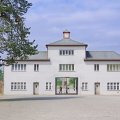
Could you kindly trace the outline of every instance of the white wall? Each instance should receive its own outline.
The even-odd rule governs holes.
[[[85,62],[84,60],[86,55],[85,54],[85,47],[54,47],[50,46],[52,47],[48,47],[48,58],[50,59],[50,63],[49,61],[47,62],[19,62],[22,63],[27,64],[26,71],[27,72],[12,72],[11,70],[11,66],[5,66],[4,71],[4,94],[33,94],[33,83],[35,82],[39,82],[39,94],[55,94],[55,77],[78,77],[78,91],[80,95],[94,95],[94,83],[96,82],[100,82],[100,94],[104,94],[102,95],[109,94],[120,94],[118,91],[112,91],[114,92],[107,91],[107,82],[120,82],[120,72],[107,72],[107,64],[112,64],[117,63],[115,64],[120,64],[120,62]],[[11,91],[11,82],[17,82],[17,81],[21,82],[23,81],[27,83],[27,90],[25,91]],[[59,69],[59,64],[74,64],[75,66],[75,71],[71,72],[60,72]],[[58,51],[62,49],[66,49],[65,50],[69,49],[74,50],[74,55],[72,56],[60,56]],[[81,83],[83,82],[88,82],[88,91],[82,91],[81,88]],[[46,91],[46,82],[52,82],[52,90],[50,91]],[[94,71],[94,64],[99,64],[100,66],[100,70],[97,72]],[[39,72],[34,72],[34,64],[39,64]]]

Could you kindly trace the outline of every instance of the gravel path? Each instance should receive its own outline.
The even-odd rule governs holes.
[[[0,120],[120,120],[120,96],[4,96],[0,96]]]

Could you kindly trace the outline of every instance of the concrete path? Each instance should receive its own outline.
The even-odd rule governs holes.
[[[120,120],[120,96],[0,96],[0,120]]]

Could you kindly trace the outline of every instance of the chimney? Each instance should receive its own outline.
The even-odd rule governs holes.
[[[63,39],[70,39],[70,32],[68,30],[64,30],[66,31],[63,31]]]

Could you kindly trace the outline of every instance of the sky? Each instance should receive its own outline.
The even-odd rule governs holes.
[[[71,39],[88,44],[87,50],[92,51],[115,51],[119,53],[120,53],[120,0],[27,0],[33,4],[31,8],[30,8],[25,16],[26,20],[26,23],[27,27],[31,27],[30,32],[31,32],[30,37],[29,35],[30,40],[36,40],[36,44],[38,44],[38,49],[41,50],[46,50],[46,49],[45,45],[58,40],[62,39],[63,35],[63,31],[66,29],[71,32]]]

